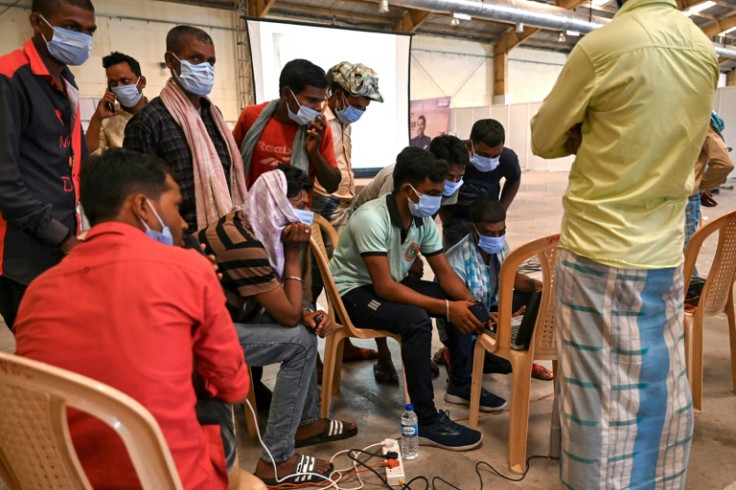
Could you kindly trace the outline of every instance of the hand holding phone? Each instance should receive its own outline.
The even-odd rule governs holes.
[[[488,310],[482,301],[478,301],[470,306],[468,309],[478,320],[485,325],[491,318],[491,316]]]

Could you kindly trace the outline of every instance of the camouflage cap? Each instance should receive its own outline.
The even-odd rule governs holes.
[[[353,96],[362,96],[378,102],[383,102],[383,98],[378,90],[378,78],[375,72],[370,68],[362,64],[354,64],[344,61],[330,68],[328,72],[328,79],[331,86],[334,82]]]

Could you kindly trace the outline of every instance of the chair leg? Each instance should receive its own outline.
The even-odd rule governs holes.
[[[555,380],[555,384],[558,377],[558,370],[559,368],[557,359],[553,359],[552,362],[553,380]]]
[[[693,405],[695,411],[699,413],[702,409],[702,395],[703,373],[703,328],[704,318],[698,314],[692,323],[691,340],[691,356],[692,360],[691,365],[692,376],[691,381]]]
[[[469,410],[469,427],[475,430],[478,426],[479,410],[481,391],[483,380],[483,367],[486,350],[479,338],[475,344],[473,358],[473,364],[471,388],[471,396]]]
[[[726,314],[728,320],[729,334],[731,357],[732,381],[732,389],[735,394],[736,392],[736,316],[734,310],[733,297],[732,295],[727,306]]]
[[[338,341],[336,349],[335,358],[335,365],[334,369],[333,380],[332,393],[338,393],[340,390],[342,374],[342,363],[344,348],[344,342],[345,338],[343,337]]]
[[[248,405],[244,403],[246,425],[248,434],[251,438],[257,439],[258,435],[258,412],[255,395],[255,391],[251,381],[251,386],[247,398],[253,410],[253,412],[249,409]],[[252,381],[252,374],[249,367],[249,376]]]
[[[326,338],[324,355],[323,374],[321,398],[321,417],[325,418],[329,418],[331,405],[331,398],[333,391],[333,386],[335,370],[336,358],[338,346],[341,342],[338,338],[339,332],[334,332]]]
[[[512,388],[509,425],[509,470],[517,474],[523,474],[526,469],[526,458],[530,400],[531,373],[533,360],[529,359],[512,364]]]

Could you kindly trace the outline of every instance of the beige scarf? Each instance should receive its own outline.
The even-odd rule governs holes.
[[[223,216],[243,204],[246,192],[243,164],[237,145],[219,110],[214,104],[210,104],[210,113],[220,133],[226,142],[231,162],[230,175],[230,192],[228,187],[223,166],[216,149],[198,112],[175,81],[170,77],[160,95],[164,104],[176,122],[183,130],[192,154],[192,160],[197,221],[197,228],[202,229],[216,222]]]

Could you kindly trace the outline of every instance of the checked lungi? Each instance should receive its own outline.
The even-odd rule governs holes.
[[[682,267],[650,270],[621,269],[600,264],[560,248],[557,259],[555,282],[555,318],[560,369],[558,407],[562,429],[561,478],[564,487],[572,489],[660,488],[684,488],[693,429],[693,412],[684,354],[683,305],[683,282]]]

